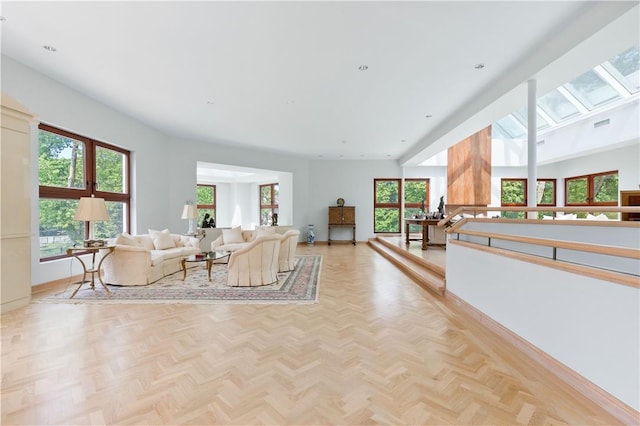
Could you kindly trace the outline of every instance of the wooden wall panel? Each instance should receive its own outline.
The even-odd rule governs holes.
[[[474,134],[448,149],[447,178],[447,206],[457,205],[476,206],[488,206],[491,202],[491,126],[489,126]]]

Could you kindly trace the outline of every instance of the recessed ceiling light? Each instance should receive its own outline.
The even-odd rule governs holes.
[[[361,154],[360,157],[363,158],[366,156],[363,154]]]
[[[407,140],[403,139],[402,138],[401,143],[406,143],[406,141]]]
[[[54,47],[49,45],[44,45],[43,48],[48,51],[52,52],[56,52],[58,50]]]
[[[209,100],[206,101],[207,105],[212,105],[216,102],[215,101]]]
[[[323,158],[325,156],[321,155],[318,155],[319,158]]]
[[[431,114],[427,114],[426,116],[425,114],[425,118],[432,118],[432,115]]]
[[[361,65],[357,68],[361,71],[365,71],[368,70],[368,66],[366,65]]]
[[[478,70],[482,69],[486,66],[482,63],[479,63],[475,65],[474,68]]]
[[[4,16],[0,16],[0,22],[2,22],[6,21],[6,18]]]
[[[344,158],[344,155],[339,155],[339,158]]]
[[[346,140],[342,140],[341,143],[343,144],[347,144],[347,141]]]
[[[389,154],[387,154],[386,157],[389,158],[392,156]]]
[[[290,100],[287,100],[287,104],[291,105],[295,103],[296,102],[292,99],[288,99]]]

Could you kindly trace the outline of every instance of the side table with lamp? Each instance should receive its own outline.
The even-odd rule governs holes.
[[[97,274],[100,282],[107,293],[111,293],[105,285],[100,275],[101,266],[106,257],[114,251],[115,246],[106,245],[105,241],[96,239],[94,225],[94,221],[108,221],[109,217],[104,199],[93,197],[81,197],[78,206],[74,219],[87,222],[89,230],[89,240],[84,240],[83,247],[71,247],[66,250],[67,256],[73,256],[80,262],[83,268],[83,277],[78,287],[71,296],[72,299],[80,289],[84,283],[90,283],[91,290],[95,290],[95,274]],[[89,268],[80,256],[89,253],[92,255],[92,262]],[[101,258],[96,266],[96,253],[106,248],[106,253]],[[86,279],[87,273],[91,273],[91,280]]]

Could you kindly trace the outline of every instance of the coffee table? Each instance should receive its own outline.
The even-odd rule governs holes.
[[[199,263],[206,262],[206,265],[208,273],[208,280],[211,281],[211,268],[214,261],[230,256],[231,253],[227,251],[212,251],[214,252],[203,253],[201,258],[196,255],[192,255],[185,257],[181,258],[181,265],[183,272],[183,281],[186,279],[187,273],[186,263],[201,262]]]

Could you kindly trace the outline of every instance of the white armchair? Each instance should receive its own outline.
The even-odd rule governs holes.
[[[278,265],[280,247],[280,243],[282,236],[278,234],[264,236],[258,237],[246,246],[232,253],[229,260],[228,267],[228,276],[227,285],[232,286],[259,286],[271,284],[277,281]]]
[[[299,230],[289,230],[282,235],[282,239],[280,244],[279,261],[279,272],[284,272],[293,270],[295,267],[295,255],[300,232]]]

